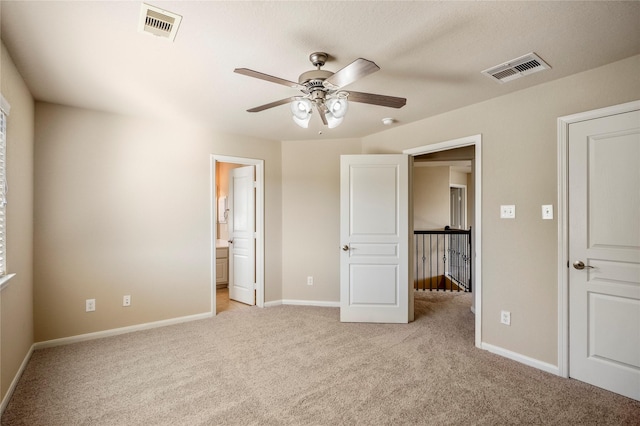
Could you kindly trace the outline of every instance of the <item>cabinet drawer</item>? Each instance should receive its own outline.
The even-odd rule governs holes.
[[[221,258],[228,258],[228,248],[226,247],[218,247],[220,248],[216,248],[216,259]]]

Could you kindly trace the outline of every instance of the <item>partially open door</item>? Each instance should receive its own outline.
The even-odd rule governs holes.
[[[229,204],[230,214],[228,219],[229,233],[229,298],[250,305],[255,305],[255,217],[255,204],[254,165],[231,169],[229,176]]]
[[[407,155],[341,155],[341,212],[340,317],[343,322],[407,323],[413,316],[413,299],[409,244],[412,227],[409,202],[410,186],[410,163],[413,159]]]

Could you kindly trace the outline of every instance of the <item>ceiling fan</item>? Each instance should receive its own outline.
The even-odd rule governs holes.
[[[324,52],[314,52],[308,58],[317,69],[305,72],[300,75],[297,83],[245,68],[236,68],[233,72],[298,89],[302,92],[302,95],[294,96],[249,109],[248,112],[257,112],[285,104],[290,102],[294,122],[304,128],[308,128],[313,106],[316,108],[324,124],[331,128],[338,126],[343,120],[348,108],[348,101],[377,105],[395,108],[400,108],[406,104],[406,99],[383,95],[344,90],[344,87],[380,69],[374,62],[361,58],[357,59],[335,73],[321,69],[330,56]]]

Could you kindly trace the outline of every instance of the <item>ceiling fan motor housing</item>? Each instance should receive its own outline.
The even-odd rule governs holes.
[[[319,82],[319,86],[322,87],[322,82],[334,74],[333,72],[324,70],[313,70],[302,73],[299,77],[298,83],[306,86],[310,84],[313,85],[317,85],[317,82]]]
[[[309,57],[309,59],[314,66],[318,67],[322,67],[328,59],[328,54],[324,52],[313,52]]]

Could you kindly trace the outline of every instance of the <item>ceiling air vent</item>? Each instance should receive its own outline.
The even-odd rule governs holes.
[[[552,68],[540,58],[534,53],[530,53],[520,57],[483,71],[481,72],[499,83],[503,83],[543,70]]]
[[[141,7],[140,21],[138,27],[139,32],[150,34],[173,41],[175,40],[176,34],[182,18],[181,16],[144,3],[143,3]]]

